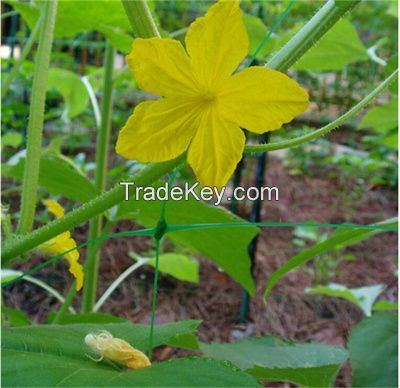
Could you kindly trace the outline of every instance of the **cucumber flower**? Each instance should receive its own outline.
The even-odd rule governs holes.
[[[40,250],[53,255],[59,254],[76,247],[76,242],[71,236],[69,230],[60,234],[39,246]],[[84,275],[82,265],[78,262],[79,256],[79,251],[76,249],[63,255],[64,257],[69,263],[69,272],[76,278],[76,288],[78,292],[82,288]],[[58,218],[62,217],[64,214],[64,210],[58,202],[53,200],[45,200],[43,201],[49,212]]]
[[[100,356],[98,360],[93,360],[98,362],[105,358],[112,360],[133,369],[140,369],[151,365],[151,362],[145,354],[139,350],[132,347],[129,343],[122,339],[113,337],[113,335],[106,330],[102,330],[97,333],[90,333],[85,336],[84,342],[96,353]]]
[[[141,102],[120,132],[116,146],[116,152],[126,158],[146,162],[160,162],[174,159],[187,150],[187,160],[201,185],[221,187],[227,182],[241,158],[245,144],[244,128],[257,134],[278,129],[308,108],[308,93],[293,80],[281,72],[259,66],[255,66],[233,74],[248,53],[248,38],[238,1],[219,1],[210,8],[204,17],[197,18],[191,25],[185,39],[186,50],[179,41],[168,38],[136,38],[127,60],[138,86],[143,90],[162,96],[160,100]]]

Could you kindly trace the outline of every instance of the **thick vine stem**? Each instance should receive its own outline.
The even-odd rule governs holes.
[[[59,219],[54,221],[26,236],[22,236],[8,242],[3,249],[3,260],[7,263],[17,256],[33,248],[64,231],[73,228],[124,200],[124,191],[122,187],[116,186]],[[331,26],[335,24],[343,15],[357,4],[358,0],[338,2],[329,0],[316,14],[285,46],[270,59],[267,65],[276,69],[282,70],[289,67],[301,57],[307,49],[317,42]],[[174,160],[158,164],[151,164],[130,179],[138,185],[149,185],[172,170],[185,160],[185,155]],[[145,2],[122,0],[131,24],[135,19],[134,7],[142,8],[145,12],[138,12],[137,15],[149,15],[150,12]],[[137,36],[146,37],[153,31],[153,37],[158,35],[154,21],[147,26],[138,27],[134,24],[132,28]],[[290,49],[294,51],[292,55]]]
[[[328,0],[327,2],[286,45],[265,64],[266,67],[282,71],[286,71],[292,65],[296,62],[337,22],[349,11],[357,5],[361,0],[350,0],[346,1],[338,0]]]
[[[35,67],[31,98],[28,126],[27,154],[25,161],[23,180],[21,206],[21,212],[17,230],[17,234],[25,234],[30,232],[33,225],[36,203],[41,153],[42,136],[44,119],[45,101],[47,86],[48,71],[56,16],[57,4],[57,0],[52,1],[48,1],[43,4],[43,20],[40,27],[39,44],[37,54],[35,60]]]
[[[104,58],[104,73],[103,94],[100,127],[98,131],[96,143],[96,157],[95,184],[96,188],[100,193],[104,191],[106,187],[106,182],[108,163],[109,143],[111,127],[112,103],[112,89],[113,85],[112,78],[115,50],[108,41],[107,43]],[[99,261],[99,255],[102,244],[93,244],[88,247],[85,270],[85,279],[83,301],[83,312],[91,312],[96,296]],[[103,218],[101,214],[90,220],[88,237],[90,241],[97,238],[102,234],[102,224]]]
[[[156,37],[160,37],[159,32],[152,16],[148,5],[145,0],[122,0],[122,2],[129,20],[131,24],[135,37],[147,38]]]
[[[388,87],[388,85],[396,79],[399,71],[397,69],[361,101],[344,114],[324,127],[305,135],[292,139],[274,143],[254,145],[245,145],[245,153],[272,151],[282,149],[290,148],[313,140],[324,135],[338,127],[353,117],[363,109],[379,94]]]

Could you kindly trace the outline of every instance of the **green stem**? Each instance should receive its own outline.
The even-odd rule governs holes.
[[[311,141],[329,132],[338,127],[353,117],[364,108],[372,100],[384,90],[392,82],[397,78],[398,69],[388,77],[376,88],[361,101],[347,112],[327,125],[311,133],[292,139],[274,143],[255,145],[245,145],[245,153],[258,152],[263,152],[289,148]]]
[[[266,67],[276,69],[281,71],[285,71],[296,62],[337,22],[349,11],[357,5],[361,0],[353,0],[343,1],[329,0],[283,48],[266,63]]]
[[[24,46],[20,56],[12,68],[2,84],[1,96],[2,100],[7,93],[10,86],[19,72],[21,64],[24,62],[31,50],[33,45],[36,40],[40,30],[41,22],[42,18],[39,18],[36,23],[32,30],[30,35]]]
[[[65,301],[57,313],[52,323],[58,323],[62,318],[65,314],[67,310],[72,303],[74,299],[77,292],[76,289],[76,281],[74,281],[70,287],[70,288],[65,299]],[[110,220],[108,220],[103,227],[102,231],[102,235],[108,235],[110,232],[113,225],[113,222]],[[96,249],[100,249],[100,247],[103,243],[104,241],[99,238],[98,241],[93,242],[94,246],[95,245],[99,247]],[[84,273],[85,271],[85,264],[84,266]],[[92,245],[92,244],[87,245],[89,246]],[[84,263],[87,264],[87,261]]]
[[[97,134],[96,153],[95,185],[99,193],[106,189],[106,181],[108,162],[109,143],[111,127],[112,101],[112,76],[115,52],[114,48],[107,42],[105,53],[103,96],[102,103],[100,127]],[[88,246],[87,260],[85,268],[85,281],[83,297],[83,312],[90,312],[95,301],[96,295],[101,244],[93,244]],[[103,217],[101,214],[90,221],[88,237],[91,240],[95,239],[101,235]]]
[[[24,170],[20,217],[16,233],[23,234],[29,233],[32,229],[36,204],[37,187],[39,174],[44,114],[48,72],[57,7],[57,0],[44,2],[43,11],[43,22],[41,23],[38,49],[35,61],[35,68],[32,89],[28,127],[27,152]]]
[[[122,3],[125,9],[125,11],[131,24],[135,37],[147,38],[156,37],[160,37],[160,35],[149,8],[145,0],[122,0]]]
[[[66,296],[64,301],[56,315],[51,323],[56,324],[60,323],[61,319],[70,308],[71,305],[74,299],[77,292],[76,289],[76,281],[73,281],[73,283],[69,291]]]
[[[150,326],[149,342],[148,349],[148,356],[150,360],[152,359],[153,337],[154,333],[155,315],[157,296],[159,267],[159,263],[160,243],[161,239],[156,239],[156,243],[155,264],[154,277],[152,297],[151,319]]]

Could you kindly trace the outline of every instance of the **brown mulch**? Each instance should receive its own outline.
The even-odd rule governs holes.
[[[343,300],[305,295],[304,289],[311,286],[312,280],[309,274],[302,270],[292,271],[275,286],[266,306],[261,298],[267,278],[279,267],[301,250],[293,244],[293,228],[267,228],[260,233],[254,272],[257,288],[257,296],[251,300],[248,324],[237,324],[241,288],[206,258],[200,258],[200,283],[196,285],[177,281],[167,276],[160,276],[156,321],[162,323],[184,319],[199,319],[203,321],[197,333],[201,341],[229,341],[248,335],[275,335],[294,340],[308,341],[313,340],[344,347],[350,331],[363,317],[357,307]],[[314,176],[290,176],[279,160],[270,159],[265,184],[277,186],[280,191],[280,202],[264,202],[262,209],[262,221],[307,221],[312,220],[327,223],[369,223],[397,215],[397,192],[379,187],[368,187],[360,194],[353,194],[353,183],[345,180],[334,180],[326,174]],[[339,266],[341,273],[333,277],[330,281],[354,287],[380,283],[387,285],[382,297],[393,301],[397,296],[397,279],[395,275],[397,256],[397,235],[393,232],[380,234],[344,251],[354,255],[356,260],[342,262]],[[150,319],[153,271],[147,268],[136,272],[115,291],[104,307],[102,311],[120,316],[137,323],[148,323]],[[128,251],[145,252],[155,247],[149,238],[135,237],[107,241],[102,252],[99,285],[101,294],[116,277],[132,263]],[[20,308],[36,323],[45,323],[48,312],[56,310],[59,304],[46,293],[35,286],[25,282],[20,282],[4,290],[4,297],[7,305]],[[61,261],[56,267],[43,269],[36,276],[45,280],[65,294],[69,288],[70,278],[66,274],[66,265]],[[169,348],[161,348],[155,354],[159,360],[184,355],[188,352]],[[344,366],[337,380],[337,386],[346,387],[351,385],[351,372],[349,364]],[[75,229],[74,236],[81,241],[85,240],[86,228]],[[113,231],[133,229],[134,225],[123,221]],[[249,204],[240,207],[240,212],[244,217],[249,212]],[[20,267],[25,271],[32,266],[31,262]]]

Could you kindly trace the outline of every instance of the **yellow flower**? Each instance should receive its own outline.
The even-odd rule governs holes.
[[[206,15],[192,23],[185,38],[186,51],[179,41],[167,38],[135,39],[127,60],[139,88],[164,97],[156,101],[147,101],[139,104],[120,132],[116,147],[117,153],[129,159],[135,159],[142,162],[160,162],[175,158],[188,149],[187,159],[201,185],[222,187],[228,181],[241,157],[245,144],[245,137],[241,127],[258,134],[277,129],[305,110],[308,105],[308,94],[294,81],[280,72],[260,66],[248,68],[236,74],[232,75],[248,52],[248,37],[243,21],[238,1],[219,1],[210,8]]]
[[[53,255],[59,254],[76,247],[76,242],[71,236],[69,231],[66,231],[44,243],[40,247],[41,250]],[[82,265],[78,262],[79,256],[79,250],[74,250],[65,254],[64,258],[68,261],[70,266],[69,271],[76,279],[76,288],[78,292],[82,288],[84,275]],[[53,200],[44,200],[43,202],[51,213],[58,218],[62,217],[64,214],[64,210],[58,202]]]
[[[85,343],[95,352],[102,356],[96,361],[101,361],[104,357],[122,364],[133,369],[140,369],[151,365],[150,361],[144,353],[134,348],[127,342],[119,338],[114,338],[111,333],[103,330],[98,333],[91,333],[85,336]]]

